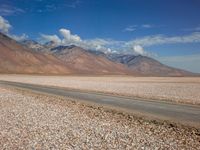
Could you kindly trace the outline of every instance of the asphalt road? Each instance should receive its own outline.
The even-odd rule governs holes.
[[[4,81],[0,81],[0,85],[9,86],[11,86],[16,88],[25,89],[31,90],[33,92],[37,92],[56,95],[61,96],[73,98],[79,101],[89,102],[95,104],[111,107],[115,109],[120,109],[120,111],[125,111],[136,114],[153,119],[164,120],[188,125],[198,127],[199,129],[200,125],[200,106],[189,105],[183,104],[179,104],[170,102],[166,102],[157,100],[150,100],[135,98],[124,97],[111,95],[107,94],[91,92],[87,92],[79,90],[72,90],[64,88],[45,86],[29,84],[13,82]]]

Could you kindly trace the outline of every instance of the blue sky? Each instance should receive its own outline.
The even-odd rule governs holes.
[[[26,38],[33,39],[41,42],[45,42],[49,40],[53,40],[60,44],[77,44],[87,48],[105,51],[122,52],[145,55],[153,57],[169,65],[182,68],[196,72],[200,72],[200,2],[199,0],[115,0],[8,0],[0,0],[0,30],[19,40]]]

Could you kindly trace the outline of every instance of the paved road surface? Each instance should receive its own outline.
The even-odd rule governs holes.
[[[71,90],[64,88],[45,86],[29,84],[13,82],[4,81],[0,81],[0,85],[16,87],[14,88],[21,88],[30,90],[34,92],[40,92],[48,94],[52,94],[61,96],[74,98],[80,101],[91,102],[99,105],[108,106],[116,109],[120,109],[123,111],[127,111],[132,113],[136,113],[149,118],[153,119],[166,120],[183,124],[194,126],[199,128],[200,126],[200,106],[187,105],[183,104],[178,104],[169,102],[165,102],[157,100],[145,100],[137,98],[122,97],[118,96],[92,92],[86,92],[79,90]]]

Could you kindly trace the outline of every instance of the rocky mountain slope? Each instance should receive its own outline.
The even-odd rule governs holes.
[[[88,51],[82,48],[73,45],[71,46],[61,46],[51,49],[51,52],[60,59],[77,70],[82,74],[126,74],[134,74],[133,71],[129,71],[127,67],[124,65],[110,60],[105,57],[96,55],[91,53]]]
[[[24,43],[26,46],[36,51],[39,51],[52,54],[58,58],[63,61],[68,65],[72,67],[77,70],[79,74],[126,74],[138,76],[196,76],[199,74],[192,73],[188,71],[183,70],[167,66],[152,58],[140,55],[138,56],[128,54],[124,54],[110,53],[106,54],[102,52],[98,51],[90,50],[86,50],[80,47],[74,46],[76,45],[64,46],[55,46],[54,43],[50,42],[44,45],[40,45],[38,49],[38,43],[35,43],[35,46],[31,45],[35,42],[30,43],[32,44],[26,43]]]
[[[125,67],[125,66],[119,63],[113,62],[103,57],[94,55],[78,47],[57,47],[53,49],[49,46],[44,46],[36,42],[32,41],[28,41],[21,43],[19,43],[4,34],[0,33],[0,73],[12,73],[35,74],[86,74],[90,75],[103,74],[117,74],[121,75],[130,74],[134,74]]]
[[[26,47],[35,51],[40,52],[44,52],[49,50],[48,47],[45,46],[35,41],[31,40],[25,40],[20,43],[22,44]]]
[[[16,41],[1,33],[0,34],[0,73],[12,73],[37,74],[69,74],[74,73],[74,70],[69,66],[68,66],[64,63],[54,56],[49,54],[44,54],[40,52],[36,52],[29,49],[16,42]]]
[[[116,54],[107,55],[107,57],[111,60],[115,62],[118,62],[126,65],[133,71],[143,76],[195,76],[198,75],[184,70],[183,70],[167,66],[152,58],[144,56],[139,55],[139,56],[130,55]]]

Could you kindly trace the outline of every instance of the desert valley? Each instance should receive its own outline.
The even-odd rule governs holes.
[[[200,72],[199,68],[200,30],[199,26],[195,27],[198,19],[194,17],[199,13],[199,3],[192,0],[181,1],[177,0],[173,1],[173,8],[171,2],[161,2],[156,0],[149,2],[144,0],[145,4],[139,1],[116,1],[112,0],[106,1],[74,0],[65,1],[43,0],[14,0],[8,1],[0,0],[0,149],[11,150],[19,149],[32,150],[65,149],[73,150],[87,149],[152,150],[165,149],[176,150],[183,149],[200,150]],[[78,34],[74,34],[66,27],[76,30]],[[59,35],[53,33],[59,31]],[[153,23],[145,23],[148,21]]]
[[[0,83],[1,87],[0,91],[1,109],[1,139],[0,143],[2,147],[13,149],[21,147],[28,149],[34,147],[39,149],[45,147],[53,147],[56,149],[65,148],[81,148],[89,149],[93,147],[99,148],[130,149],[134,148],[139,149],[147,146],[153,148],[180,148],[199,147],[199,136],[198,123],[196,123],[195,128],[191,128],[191,124],[185,125],[175,120],[170,119],[166,120],[163,116],[158,119],[161,121],[151,122],[157,120],[149,115],[125,112],[119,109],[108,108],[103,105],[97,106],[91,103],[79,102],[76,98],[52,96],[48,94],[42,94],[21,88],[17,88]],[[131,55],[98,53],[97,51],[90,51],[73,45],[69,46],[61,46],[53,47],[49,45],[47,46],[31,41],[17,42],[4,34],[0,34],[0,57],[1,61],[0,66],[0,81],[18,82],[28,84],[48,86],[100,93],[141,99],[149,101],[149,100],[187,104],[199,107],[200,101],[200,96],[198,91],[200,91],[200,79],[197,74],[182,70],[173,68],[166,66],[151,58],[144,56],[137,56]],[[13,134],[19,131],[20,135]],[[27,129],[26,124],[31,124]],[[172,141],[168,139],[173,139],[173,145],[171,145]],[[125,119],[130,116],[132,119]],[[23,139],[23,144],[20,139]],[[115,143],[110,144],[111,141]],[[165,143],[161,144],[163,140]]]

